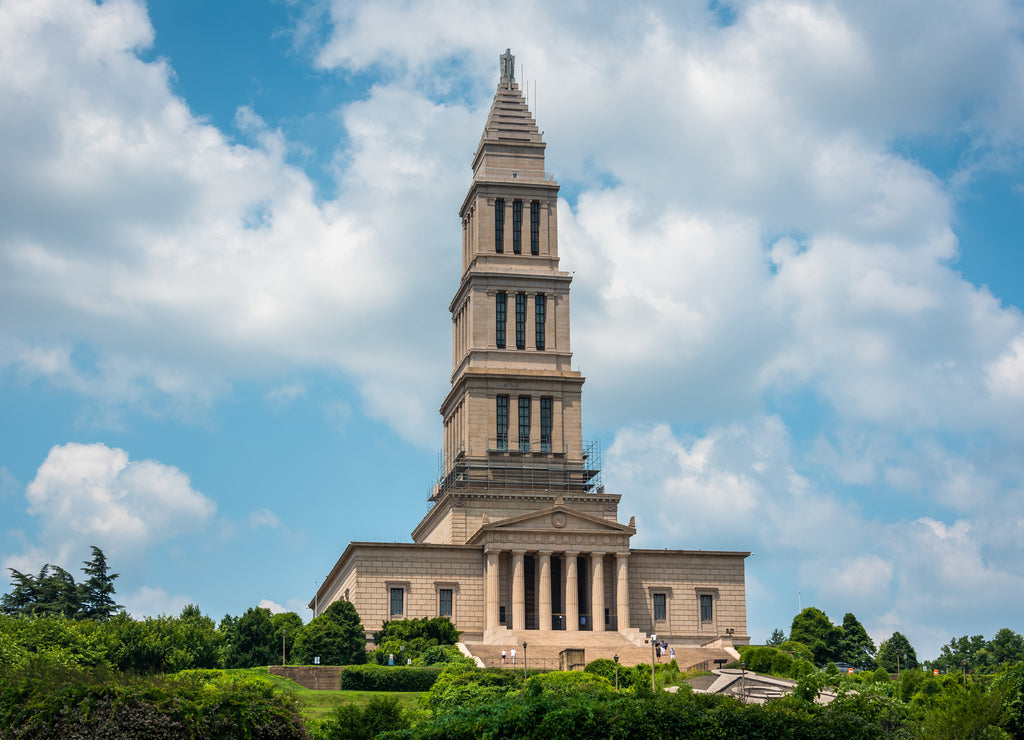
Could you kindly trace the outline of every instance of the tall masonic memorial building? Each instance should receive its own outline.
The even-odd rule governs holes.
[[[412,533],[412,543],[351,542],[339,558],[309,605],[320,612],[336,599],[353,602],[368,634],[394,619],[446,616],[463,632],[462,641],[478,657],[529,640],[532,651],[585,647],[588,658],[636,655],[652,632],[676,648],[681,668],[702,663],[748,640],[745,603],[744,552],[631,549],[635,521],[619,522],[619,494],[606,492],[600,481],[600,460],[581,433],[583,375],[570,367],[570,275],[559,268],[557,221],[557,183],[545,170],[545,144],[514,76],[514,57],[506,51],[500,58],[500,81],[472,165],[473,177],[460,210],[462,225],[462,276],[449,307],[452,317],[452,386],[441,406],[444,451],[441,475],[430,495],[431,508]]]

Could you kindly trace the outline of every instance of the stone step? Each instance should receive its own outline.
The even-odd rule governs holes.
[[[618,642],[606,639],[595,641],[565,639],[557,644],[546,640],[541,645],[530,639],[526,640],[528,647],[524,652],[521,642],[509,641],[506,645],[475,643],[466,643],[466,647],[475,658],[479,658],[487,667],[511,667],[511,649],[515,647],[517,654],[516,667],[523,666],[524,654],[529,668],[559,669],[559,653],[566,648],[584,649],[584,662],[588,663],[599,658],[613,659],[615,655],[619,656],[620,665],[627,666],[651,663],[651,651],[649,647],[639,647],[618,635]],[[734,658],[726,650],[719,648],[681,647],[676,649],[676,661],[681,671],[693,668],[710,669],[715,668],[715,659],[721,659],[731,663]],[[654,658],[656,663],[667,663],[671,658],[664,654],[660,659]],[[506,652],[506,661],[502,663],[501,654],[503,648]]]

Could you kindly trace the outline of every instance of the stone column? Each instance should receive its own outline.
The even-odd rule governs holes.
[[[539,556],[539,579],[538,592],[539,630],[544,631],[550,631],[552,627],[551,574],[550,551],[540,551]]]
[[[617,616],[618,630],[622,631],[630,627],[629,612],[628,553],[616,553],[616,568]]]
[[[579,631],[578,593],[577,568],[577,560],[578,552],[572,551],[565,553],[566,573],[566,626],[568,631]]]
[[[604,631],[605,627],[604,616],[605,603],[603,561],[604,553],[592,553],[590,557],[592,581],[591,582],[593,631]]]
[[[499,565],[500,551],[490,550],[486,552],[485,573],[485,629],[497,628],[499,624]]]
[[[525,630],[525,571],[524,562],[525,550],[515,550],[512,554],[512,623],[511,628],[515,630]]]

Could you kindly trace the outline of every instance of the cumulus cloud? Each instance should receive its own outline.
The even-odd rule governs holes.
[[[287,611],[283,606],[269,599],[261,599],[257,606],[261,608],[269,609],[272,614],[282,613]]]
[[[27,552],[11,557],[7,566],[31,570],[38,568],[44,561],[65,564],[72,562],[91,545],[97,545],[110,556],[139,554],[158,542],[201,530],[216,512],[216,504],[193,488],[187,475],[175,467],[151,460],[131,461],[126,451],[99,443],[87,444],[69,443],[52,448],[25,491],[29,514],[39,520],[39,544]]]
[[[124,606],[126,611],[135,619],[165,615],[179,615],[183,608],[194,601],[186,596],[169,594],[166,590],[156,587],[143,586],[136,592],[117,597],[119,602]]]

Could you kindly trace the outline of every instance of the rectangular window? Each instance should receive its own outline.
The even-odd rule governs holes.
[[[497,438],[496,443],[497,449],[502,450],[507,449],[508,441],[509,409],[509,396],[505,395],[499,395],[496,399],[497,404],[496,409],[497,423],[496,428]]]
[[[531,201],[530,208],[530,228],[531,250],[531,255],[539,255],[539,235],[540,213],[540,205],[539,201]]]
[[[525,293],[516,293],[516,345],[517,349],[522,350],[526,348],[526,321],[527,297]]]
[[[553,399],[549,397],[541,397],[540,402],[541,444],[541,451],[546,454],[551,453],[552,429],[552,415]]]
[[[654,620],[657,621],[664,621],[666,618],[666,595],[663,593],[655,593],[653,596]]]
[[[453,593],[452,589],[439,589],[439,605],[438,614],[442,617],[451,617],[453,613],[452,607],[453,605]]]
[[[499,606],[499,624],[506,624],[506,606]]]
[[[523,207],[522,200],[513,200],[513,250],[514,254],[521,254],[522,248],[522,241],[521,237],[522,233]]]
[[[397,616],[402,616],[404,613],[404,588],[393,588],[390,589],[390,614],[392,617]]]
[[[505,348],[506,342],[506,318],[507,296],[506,292],[498,292],[496,295],[495,316],[496,346],[499,348]]]
[[[712,596],[708,594],[700,594],[700,618],[702,622],[711,622],[713,617],[712,604]]]
[[[541,350],[545,350],[545,340],[546,336],[545,329],[546,307],[545,294],[537,294],[535,297],[535,339],[536,349]]]
[[[522,396],[518,398],[519,410],[519,416],[518,439],[520,451],[528,452],[530,448],[530,426],[531,404],[531,398],[527,396]]]
[[[502,254],[504,250],[504,231],[505,203],[503,199],[495,199],[495,251]]]

